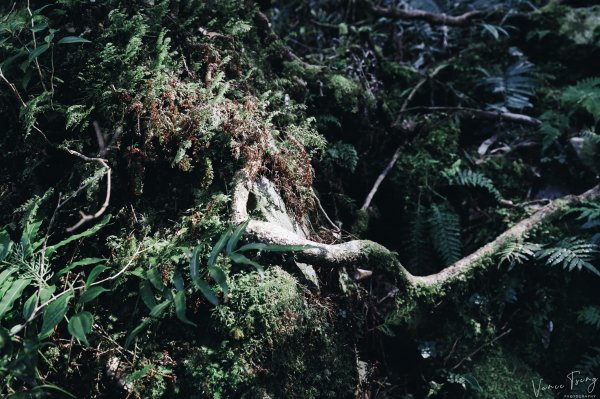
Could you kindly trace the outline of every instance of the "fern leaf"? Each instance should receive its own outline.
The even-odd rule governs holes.
[[[431,206],[431,212],[428,220],[430,237],[431,237],[433,246],[439,256],[446,266],[451,264],[460,259],[461,253],[460,228],[458,215],[449,208],[443,208],[435,204]]]
[[[591,352],[586,354],[583,358],[576,366],[577,370],[581,371],[582,375],[587,376],[596,375],[600,370],[600,348],[594,347]]]
[[[577,320],[583,323],[594,327],[600,331],[600,307],[596,306],[587,306],[578,312],[578,316]]]
[[[590,262],[594,254],[598,252],[597,245],[589,243],[580,239],[573,238],[560,241],[556,247],[539,250],[535,256],[538,259],[544,259],[547,266],[555,266],[561,264],[563,268],[572,271],[574,268],[580,270],[584,268],[599,276],[600,273]]]
[[[497,190],[492,181],[492,180],[487,177],[481,173],[470,170],[459,170],[455,175],[450,178],[450,184],[460,186],[471,187],[476,188],[480,188],[485,190],[492,195],[495,199],[499,201],[503,199],[501,193]]]
[[[510,271],[515,265],[522,264],[528,260],[533,259],[536,253],[541,249],[541,245],[535,243],[531,243],[516,241],[509,241],[503,245],[503,247],[498,251],[498,255],[500,258],[500,265],[508,262]]]
[[[576,105],[584,109],[591,114],[596,121],[600,121],[600,78],[589,78],[580,81],[576,84],[564,90],[561,96],[561,101],[569,105]]]

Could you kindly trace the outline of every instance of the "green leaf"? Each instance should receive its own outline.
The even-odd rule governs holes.
[[[32,242],[38,234],[42,221],[36,221],[28,222],[25,226],[23,230],[20,242],[24,252],[25,256],[28,256],[43,243],[43,240],[37,242],[32,244]]]
[[[274,245],[262,243],[250,243],[244,245],[233,252],[242,252],[250,250],[256,250],[270,252],[290,252],[301,251],[319,247],[312,245]]]
[[[95,264],[105,261],[105,259],[101,258],[85,258],[78,261],[72,263],[58,272],[56,273],[55,278],[64,275],[70,271],[71,270],[79,266],[84,266],[88,265]]]
[[[16,268],[12,267],[10,267],[0,273],[0,300],[3,296],[5,291],[7,291],[9,287],[5,286],[9,281],[10,276],[16,271]]]
[[[184,289],[184,282],[183,277],[180,271],[176,269],[173,274],[172,280],[174,285],[175,286],[177,291],[183,291]]]
[[[30,284],[31,280],[29,279],[18,279],[12,283],[10,288],[2,298],[0,302],[0,321],[4,315],[12,309],[14,304],[16,300],[20,298],[24,289]]]
[[[244,233],[249,223],[249,220],[246,221],[237,226],[227,243],[226,252],[228,254],[232,253],[234,249],[237,245],[239,241]]]
[[[224,294],[228,294],[228,290],[227,277],[225,273],[220,267],[216,266],[212,266],[208,268],[208,270],[210,275],[221,288],[223,290]]]
[[[212,304],[216,306],[220,305],[219,304],[219,301],[214,292],[207,282],[203,280],[199,280],[195,282],[196,285],[207,300]]]
[[[95,281],[99,274],[109,269],[109,267],[103,265],[99,265],[93,268],[86,281],[86,287],[88,287],[95,282]]]
[[[28,320],[29,318],[32,314],[37,304],[38,292],[36,291],[30,296],[24,304],[22,313],[25,320]]]
[[[92,42],[88,40],[81,37],[75,36],[68,36],[61,39],[56,43],[59,44],[64,44],[83,43],[90,43]]]
[[[47,302],[54,293],[56,290],[56,286],[54,285],[50,285],[50,286],[42,288],[40,291],[40,303],[44,303]]]
[[[186,316],[185,312],[186,308],[185,291],[178,291],[174,298],[176,315],[179,320],[183,322],[192,326],[197,327],[197,325],[189,320]]]
[[[264,270],[263,266],[258,263],[254,261],[253,261],[245,256],[237,253],[231,253],[229,256],[232,261],[236,263],[251,265],[255,267],[258,272],[261,276],[264,275]]]
[[[129,334],[126,340],[124,346],[126,350],[129,346],[130,346],[132,342],[137,336],[141,332],[146,329],[146,328],[150,323],[151,325],[152,319],[150,318],[144,318],[140,324]]]
[[[8,353],[12,352],[12,341],[8,332],[6,328],[2,327],[0,327],[0,353]]]
[[[147,278],[152,284],[159,292],[164,292],[166,288],[157,269],[153,268],[148,270],[146,274]]]
[[[92,314],[86,311],[83,311],[73,316],[69,321],[68,326],[68,330],[71,335],[75,338],[82,342],[87,346],[90,346],[86,336],[92,329],[93,322],[93,318]]]
[[[41,340],[48,338],[52,333],[57,324],[58,325],[65,315],[68,309],[68,302],[73,296],[73,292],[67,292],[69,293],[63,294],[48,305],[43,312],[43,321],[40,333],[37,337]]]
[[[37,33],[44,30],[48,27],[48,24],[44,22],[36,25],[31,28],[31,30],[33,33]]]
[[[191,256],[190,263],[190,273],[192,281],[196,281],[200,278],[199,273],[199,255],[200,247],[196,246],[193,251]]]
[[[72,235],[64,240],[54,245],[46,247],[46,255],[49,256],[53,254],[57,249],[62,247],[76,240],[93,235],[96,233],[110,221],[112,215],[106,215],[102,220],[90,228],[80,233]]]
[[[109,290],[101,286],[95,286],[88,289],[83,293],[79,299],[78,303],[80,304],[84,304],[93,300],[103,293]]]
[[[147,280],[141,280],[139,287],[139,293],[142,300],[149,310],[152,310],[156,306],[156,302],[155,298],[154,293],[151,286]]]
[[[214,265],[218,256],[222,250],[225,245],[225,244],[230,237],[231,235],[231,230],[229,229],[224,233],[223,233],[216,244],[213,248],[209,257],[208,264],[209,267]]]
[[[153,368],[153,364],[147,364],[141,369],[134,372],[128,376],[126,377],[125,382],[128,384],[138,380],[148,375]]]
[[[4,230],[0,231],[0,261],[3,261],[7,257],[10,252],[13,243],[12,242],[8,233]],[[1,282],[4,279],[0,279]]]
[[[40,46],[39,46],[30,52],[28,57],[28,61],[31,62],[34,60],[49,49],[49,44],[45,44]]]
[[[165,301],[160,303],[153,307],[150,312],[150,316],[158,319],[171,304],[171,300],[167,300]]]

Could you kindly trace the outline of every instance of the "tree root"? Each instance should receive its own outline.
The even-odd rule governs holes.
[[[299,261],[318,266],[333,267],[354,267],[363,269],[376,268],[396,271],[405,283],[414,286],[430,287],[444,285],[460,278],[479,265],[488,266],[483,260],[493,255],[508,241],[521,238],[542,222],[558,214],[567,206],[584,201],[600,198],[600,184],[580,195],[569,195],[552,201],[527,218],[514,225],[488,244],[437,273],[426,276],[415,276],[403,267],[390,250],[375,242],[367,240],[354,240],[338,244],[324,244],[304,238],[274,223],[250,219],[246,232],[260,242],[277,245],[306,245],[312,248],[296,252],[296,256]],[[249,195],[253,185],[250,172],[243,168],[235,174],[234,181],[231,216],[233,223],[239,224],[249,219],[247,208]]]

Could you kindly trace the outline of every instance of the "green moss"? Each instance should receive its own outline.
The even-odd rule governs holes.
[[[359,84],[341,75],[329,75],[328,82],[328,87],[333,91],[333,96],[338,104],[345,108],[349,108],[353,112],[357,112],[359,108],[360,99],[364,96],[364,91]]]
[[[600,6],[595,6],[579,9],[569,9],[563,19],[560,29],[560,33],[574,42],[581,45],[599,44],[600,26]]]
[[[200,388],[207,397],[227,397],[233,393],[245,392],[251,386],[260,391],[268,392],[275,397],[298,398],[341,398],[351,395],[357,383],[356,364],[350,336],[345,335],[334,310],[318,302],[300,287],[294,277],[277,266],[268,270],[262,279],[257,273],[240,274],[231,281],[229,298],[224,305],[214,310],[213,316],[217,331],[227,342],[214,351],[204,348],[189,361],[198,367],[196,374],[205,376],[200,382]]]
[[[534,397],[532,381],[538,384],[540,380],[541,376],[520,359],[506,352],[501,347],[497,347],[485,353],[480,356],[473,365],[472,372],[474,376],[480,384],[482,389],[478,397],[484,399],[512,399],[529,398]],[[538,398],[553,398],[547,391],[539,394]]]

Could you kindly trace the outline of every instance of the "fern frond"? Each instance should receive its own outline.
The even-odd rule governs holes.
[[[408,263],[413,271],[424,273],[430,272],[429,268],[432,264],[431,259],[431,253],[428,249],[429,242],[428,229],[428,208],[421,205],[419,205],[415,211],[412,219],[409,224],[409,230],[406,245],[408,256]]]
[[[596,306],[587,306],[578,312],[578,316],[577,320],[583,323],[594,327],[600,331],[600,307]]]
[[[497,254],[500,258],[500,265],[508,262],[510,271],[515,265],[522,264],[528,260],[533,259],[536,253],[542,249],[540,244],[516,241],[509,241],[499,250]]]
[[[342,141],[338,141],[327,148],[326,152],[329,158],[336,162],[340,167],[350,170],[353,173],[357,165],[359,158],[356,149],[350,144],[343,143]]]
[[[580,221],[585,222],[584,228],[591,224],[600,220],[600,203],[588,203],[571,209],[565,214],[578,214],[576,220]]]
[[[587,376],[596,375],[600,370],[600,348],[594,346],[590,353],[585,354],[583,358],[576,366],[577,370],[581,371],[582,375]]]
[[[539,250],[535,256],[538,259],[544,259],[547,266],[555,266],[561,264],[563,268],[571,271],[576,268],[580,270],[584,268],[599,276],[600,273],[590,262],[594,254],[598,252],[597,245],[591,244],[584,240],[572,238],[561,241],[556,247]]]
[[[459,170],[455,175],[450,178],[450,184],[460,186],[470,187],[477,188],[481,188],[485,190],[492,195],[495,199],[499,201],[503,199],[501,194],[496,188],[493,183],[493,181],[481,173],[470,170]]]
[[[588,78],[580,81],[576,84],[564,90],[561,96],[561,101],[567,104],[580,106],[592,115],[596,121],[600,120],[600,78]]]
[[[431,212],[428,221],[430,235],[432,242],[434,248],[446,266],[450,265],[459,259],[461,255],[460,227],[458,215],[454,211],[449,208],[443,208],[435,204],[431,206]]]

